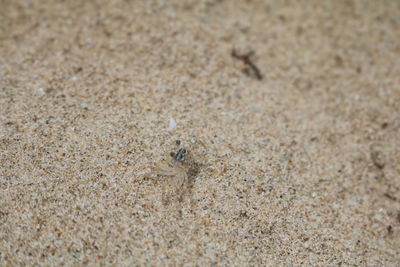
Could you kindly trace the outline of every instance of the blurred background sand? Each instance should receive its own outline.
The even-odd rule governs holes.
[[[65,265],[270,266],[400,266],[400,1],[217,1],[20,1],[2,0],[0,11],[0,265]],[[233,48],[241,55],[254,52],[249,59],[264,77],[260,81],[249,70],[249,64],[231,56]],[[174,162],[169,153],[177,151],[176,140],[190,152],[184,162]]]

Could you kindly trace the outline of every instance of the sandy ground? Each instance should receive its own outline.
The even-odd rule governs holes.
[[[181,266],[400,266],[400,1],[212,1],[22,1],[1,0],[0,16],[0,266],[48,265]]]

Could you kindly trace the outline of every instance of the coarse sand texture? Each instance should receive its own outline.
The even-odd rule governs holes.
[[[31,0],[0,0],[0,266],[194,266],[400,266],[400,0],[179,0],[163,1],[95,0],[91,1]]]

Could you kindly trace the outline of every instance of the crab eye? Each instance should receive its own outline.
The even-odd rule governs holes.
[[[185,157],[186,153],[187,155],[187,150],[183,148],[180,149],[175,153],[172,152],[171,155],[176,161],[180,162],[184,161]]]

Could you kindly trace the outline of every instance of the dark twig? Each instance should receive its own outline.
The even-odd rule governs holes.
[[[391,200],[396,201],[397,199],[397,198],[388,193],[385,193],[384,196]]]
[[[251,59],[251,57],[254,53],[254,51],[251,51],[245,54],[239,55],[234,48],[231,53],[231,56],[236,59],[240,60],[247,66],[243,71],[245,74],[251,77],[252,76],[259,80],[261,80],[263,79],[263,75],[261,73],[259,69],[253,62]]]

